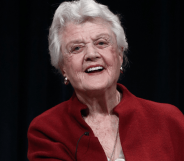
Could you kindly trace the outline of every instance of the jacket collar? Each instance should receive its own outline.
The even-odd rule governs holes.
[[[118,83],[117,86],[117,90],[122,93],[122,98],[120,102],[117,106],[114,107],[114,113],[116,113],[119,117],[122,116],[129,115],[136,111],[138,102],[135,96],[129,92],[127,88],[123,85]],[[84,124],[84,121],[81,115],[81,110],[88,108],[87,106],[79,101],[75,93],[74,93],[72,97],[70,98],[69,113],[74,119],[80,123]]]

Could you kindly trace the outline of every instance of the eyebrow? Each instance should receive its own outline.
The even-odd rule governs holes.
[[[74,39],[76,40],[71,40],[70,42],[66,44],[66,48],[67,47],[72,44],[73,44],[77,43],[75,44],[79,43],[83,43],[85,42],[81,39]],[[100,33],[102,34],[97,35],[93,38],[92,39],[93,41],[102,37],[106,37],[110,38],[111,36],[109,34],[105,33]]]
[[[66,44],[66,48],[68,48],[70,45],[75,44],[83,43],[83,40],[79,39],[75,39],[77,40],[73,40],[69,42]]]
[[[93,39],[97,39],[101,37],[106,37],[110,38],[111,36],[109,34],[103,33],[98,35]]]

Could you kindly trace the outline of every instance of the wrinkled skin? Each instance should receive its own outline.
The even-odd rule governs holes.
[[[76,91],[84,92],[88,91],[92,92],[93,91],[103,91],[107,89],[112,86],[116,85],[120,73],[119,70],[121,66],[122,62],[122,55],[118,49],[116,39],[114,33],[110,30],[110,25],[102,21],[98,20],[99,21],[88,21],[82,24],[77,25],[72,23],[69,23],[66,28],[62,34],[62,44],[61,48],[63,55],[64,64],[62,70],[64,74],[69,80],[72,85]],[[105,68],[102,72],[98,72],[91,74],[85,73],[85,69],[92,65],[100,65]]]
[[[96,20],[87,21],[81,24],[68,23],[65,29],[60,33],[62,37],[61,49],[63,58],[62,64],[60,64],[60,68],[64,76],[68,78],[74,89],[79,100],[83,103],[87,105],[89,109],[89,113],[84,119],[89,126],[90,126],[94,133],[98,138],[108,158],[110,158],[113,150],[114,145],[118,127],[118,117],[112,113],[112,109],[120,102],[121,95],[116,88],[117,81],[119,77],[120,72],[120,68],[123,61],[122,50],[118,49],[116,38],[114,34],[111,29],[109,24],[100,19],[94,19]],[[118,158],[121,148],[120,140],[118,136],[115,152],[113,159]],[[87,73],[86,70],[95,66],[103,67],[103,70],[90,73]]]

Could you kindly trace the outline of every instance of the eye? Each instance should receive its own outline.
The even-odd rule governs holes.
[[[80,45],[78,46],[74,46],[71,48],[70,53],[75,53],[73,54],[80,53],[82,51],[83,47],[84,46]]]
[[[104,45],[106,43],[102,42],[99,42],[98,45]]]
[[[110,43],[106,40],[104,39],[100,39],[95,42],[95,43],[98,48],[104,48],[108,46],[109,44]]]
[[[76,51],[80,49],[80,47],[76,47],[72,50],[75,51]]]

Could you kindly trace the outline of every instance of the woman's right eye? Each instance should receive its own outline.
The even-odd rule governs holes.
[[[79,47],[75,47],[74,50],[75,51],[79,50],[81,48]]]
[[[78,53],[82,51],[82,46],[75,46],[71,48],[70,52],[73,53]]]

